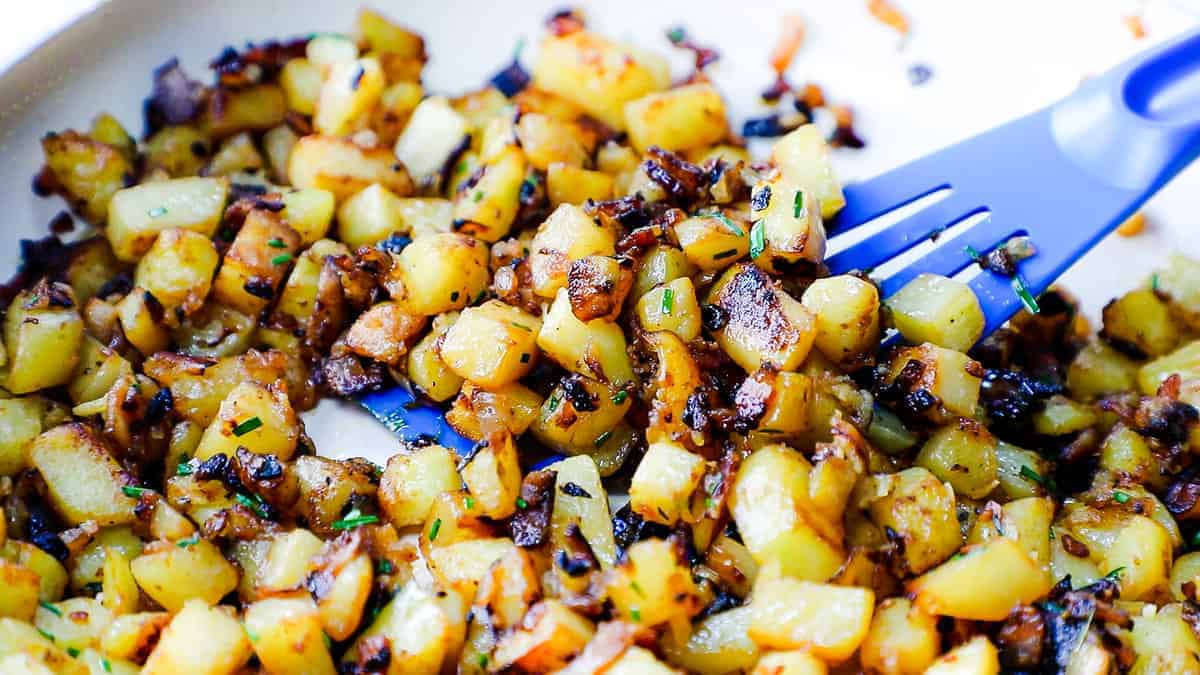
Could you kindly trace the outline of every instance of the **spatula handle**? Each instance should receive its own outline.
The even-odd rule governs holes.
[[[1116,187],[1140,191],[1148,197],[1200,154],[1200,30],[1193,30],[1158,47],[1140,54],[1102,75],[1088,80],[1074,93],[1054,106],[1051,116],[1052,132],[1062,151],[1084,170],[1103,181]]]

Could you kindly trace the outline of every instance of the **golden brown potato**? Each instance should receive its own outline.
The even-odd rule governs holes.
[[[133,175],[133,167],[129,159],[117,147],[86,137],[72,130],[57,134],[49,134],[41,140],[47,167],[80,213],[92,223],[99,224],[106,219],[110,200],[117,191],[127,187]]]
[[[291,184],[298,188],[319,188],[331,192],[337,201],[343,201],[373,183],[377,183],[398,196],[409,196],[414,190],[413,181],[403,164],[397,162],[389,148],[365,149],[347,140],[325,136],[303,136],[296,144],[289,159],[288,174]]]
[[[784,291],[775,287],[767,275],[753,265],[739,264],[726,271],[708,293],[707,302],[720,308],[726,316],[725,326],[714,332],[718,343],[732,358],[748,372],[754,372],[766,363],[785,371],[797,369],[807,356],[816,337],[817,325],[812,313]]]
[[[108,525],[131,522],[134,518],[134,510],[137,500],[126,493],[137,494],[134,478],[124,471],[111,454],[105,441],[89,427],[81,423],[69,423],[48,430],[35,439],[29,449],[30,462],[39,472],[47,485],[49,502],[69,524],[79,524],[89,520]]]
[[[163,675],[185,672],[201,675],[218,675],[234,672],[248,661],[252,654],[251,644],[241,624],[225,608],[208,606],[199,599],[187,602],[168,624],[145,664],[144,674]]]
[[[71,289],[64,284],[42,280],[30,289],[17,294],[7,309],[3,326],[3,345],[6,349],[5,357],[0,363],[4,370],[3,386],[13,394],[23,394],[67,383],[80,359],[79,353],[84,337],[84,326]]]
[[[289,270],[300,245],[300,236],[275,214],[263,209],[254,209],[248,214],[242,227],[225,255],[213,284],[212,300],[246,314],[254,315],[263,310],[274,298]]]

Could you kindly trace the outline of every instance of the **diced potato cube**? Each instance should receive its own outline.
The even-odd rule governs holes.
[[[907,598],[890,598],[881,602],[876,609],[867,635],[861,646],[860,660],[864,667],[884,675],[904,675],[923,672],[936,658],[940,650],[940,636],[937,629],[937,618],[914,606]]]
[[[969,419],[961,419],[934,432],[922,447],[915,461],[916,465],[926,468],[940,480],[949,483],[957,493],[969,498],[980,499],[987,496],[997,485],[997,461],[995,449],[996,441],[982,424]]]
[[[258,572],[257,579],[258,586],[264,591],[271,594],[282,592],[300,585],[309,571],[309,563],[321,550],[324,543],[307,529],[298,528],[278,535],[272,539],[264,561]]]
[[[506,236],[511,228],[518,211],[520,194],[528,169],[527,162],[521,150],[515,147],[507,147],[484,163],[482,176],[455,196],[453,218],[457,230],[488,242],[495,242]]]
[[[925,671],[925,675],[996,675],[1000,672],[999,655],[994,645],[984,635],[979,635],[941,656]]]
[[[389,460],[380,481],[379,496],[381,506],[392,524],[398,528],[423,523],[434,500],[440,493],[459,490],[462,482],[456,467],[456,460],[451,451],[441,445],[430,445],[408,454],[395,455]]]
[[[596,632],[591,623],[558,600],[550,599],[535,605],[528,613],[518,630],[502,639],[497,646],[495,656],[495,667],[500,668],[515,666],[529,672],[548,672],[562,668],[581,651]]]
[[[171,335],[166,324],[167,315],[165,309],[153,294],[144,289],[136,287],[117,304],[117,314],[124,337],[141,353],[147,356],[166,349],[170,346]]]
[[[1119,581],[1122,599],[1138,600],[1147,598],[1166,587],[1172,558],[1173,546],[1170,537],[1161,525],[1147,517],[1134,515],[1118,532],[1110,547],[1102,553],[1106,565]]]
[[[401,217],[410,233],[411,239],[416,240],[426,236],[443,233],[450,233],[453,229],[453,203],[447,199],[433,198],[406,198],[400,200]]]
[[[729,509],[747,548],[759,564],[774,561],[781,565],[783,573],[789,576],[825,582],[842,566],[845,556],[840,547],[840,523],[833,525],[819,515],[809,499],[811,465],[801,454],[782,444],[762,446],[740,465],[730,496]]]
[[[907,571],[918,574],[939,564],[957,551],[963,541],[958,521],[953,490],[924,468],[913,467],[891,476],[886,485],[887,493],[870,503],[869,512],[872,520],[881,527],[890,528],[904,544],[902,562]]]
[[[134,518],[135,500],[123,493],[122,488],[133,483],[134,479],[125,472],[109,452],[105,442],[89,427],[81,423],[69,423],[48,430],[35,439],[29,449],[30,464],[39,471],[47,487],[49,500],[56,512],[68,523],[74,526],[92,519],[103,526],[131,522]]]
[[[660,244],[653,247],[643,255],[635,277],[635,283],[630,295],[640,298],[656,286],[666,284],[678,278],[694,276],[698,269],[691,263],[680,249],[670,246]]]
[[[758,646],[748,637],[747,632],[751,618],[751,610],[747,605],[709,615],[696,625],[687,641],[681,645],[665,640],[664,650],[670,662],[702,675],[722,675],[733,672],[744,672],[753,666],[758,659],[759,653]]]
[[[407,354],[409,344],[413,342],[427,324],[427,317],[421,314],[412,313],[399,303],[392,301],[384,301],[376,304],[359,316],[343,336],[342,340],[350,351],[365,357],[394,366]]]
[[[652,93],[624,104],[624,117],[631,143],[640,153],[654,144],[674,153],[708,146],[721,140],[728,134],[728,123],[724,102],[714,87],[708,81],[681,86],[659,93]]]
[[[424,99],[414,110],[411,118],[395,145],[395,154],[419,183],[431,183],[439,177],[449,161],[463,146],[469,131],[468,121],[451,107],[447,99],[438,95]]]
[[[778,176],[772,181],[761,182],[755,186],[751,202],[754,207],[751,215],[755,220],[751,233],[751,256],[756,265],[769,272],[785,273],[799,265],[816,265],[823,261],[826,249],[826,234],[817,197],[814,193]]]
[[[584,29],[562,36],[551,36],[543,42],[533,70],[534,86],[573,102],[606,124],[619,130],[624,128],[624,105],[650,92],[666,88],[669,82],[669,69],[661,58],[620,46]]]
[[[584,410],[577,409],[570,396],[566,395],[564,383],[555,387],[542,405],[537,419],[530,428],[537,440],[550,447],[569,454],[594,454],[624,417],[632,404],[627,392],[617,390],[591,379],[577,376],[568,384],[573,387],[582,387],[591,405],[583,405]]]
[[[1001,621],[1015,606],[1035,601],[1049,591],[1052,584],[1050,577],[1043,568],[1030,558],[1018,543],[1005,537],[990,540],[967,551],[964,556],[952,558],[909,583],[909,594],[915,605],[930,613],[980,621]]]
[[[116,616],[100,639],[100,649],[107,655],[115,659],[143,660],[146,654],[153,649],[159,638],[161,632],[171,620],[171,615],[166,612],[143,612],[135,614]]]
[[[221,96],[210,96],[199,122],[202,131],[212,138],[223,138],[245,132],[263,132],[282,124],[287,111],[285,95],[281,86],[265,83],[237,89],[224,89]]]
[[[460,315],[456,312],[450,312],[435,317],[432,328],[408,353],[406,372],[412,384],[428,398],[440,402],[447,400],[456,395],[462,386],[464,379],[448,367],[441,357],[438,348],[442,338]]]
[[[782,649],[806,648],[815,656],[828,661],[839,662],[851,656],[867,635],[874,608],[874,593],[869,589],[828,585],[783,577],[761,575],[755,585],[750,605],[752,613],[749,635],[761,648]]]
[[[43,430],[42,419],[43,406],[40,401],[30,398],[0,399],[0,477],[15,475],[28,465],[28,446]],[[0,535],[0,545],[4,538]]]
[[[251,604],[245,611],[245,627],[255,638],[251,644],[255,654],[265,669],[271,672],[303,672],[315,675],[332,675],[336,672],[328,649],[325,645],[318,613],[312,601],[307,598],[268,598]]]
[[[81,650],[99,642],[100,636],[112,621],[113,615],[96,599],[88,597],[74,597],[52,604],[46,603],[39,607],[34,622],[39,631],[52,636],[56,645],[66,650]]]
[[[750,239],[747,234],[748,226],[744,223],[739,223],[723,213],[714,215],[696,215],[674,224],[674,232],[684,253],[692,264],[704,271],[714,271],[724,269],[747,255],[750,245]]]
[[[1137,364],[1130,359],[1099,340],[1092,340],[1080,350],[1068,368],[1066,385],[1074,398],[1087,401],[1106,394],[1127,391],[1139,384],[1144,393],[1151,394],[1156,390],[1160,379],[1156,376],[1160,371],[1164,379],[1171,368],[1162,369],[1163,365],[1170,363],[1172,358],[1188,349],[1187,345],[1173,353],[1150,362],[1139,370]],[[1200,356],[1200,341],[1193,351]]]
[[[420,35],[404,28],[374,10],[364,7],[359,10],[357,21],[357,33],[370,49],[412,58],[424,58],[425,53],[424,40]]]
[[[136,285],[149,291],[168,312],[178,308],[189,315],[203,306],[220,259],[211,240],[202,234],[190,230],[170,229],[162,232],[146,254],[138,263],[134,279]]]
[[[541,319],[499,300],[491,300],[481,305],[464,309],[459,318],[443,337],[439,353],[442,359],[450,369],[462,377],[483,387],[494,388],[515,382],[533,369],[536,359],[538,334],[543,328]]]
[[[0,596],[0,617],[10,617],[31,623],[39,606],[39,574],[23,565],[0,558],[0,582],[5,590]]]
[[[1193,259],[1178,253],[1171,253],[1168,257],[1166,266],[1158,271],[1152,278],[1152,287],[1160,296],[1168,300],[1172,313],[1193,331],[1200,328],[1200,265]]]
[[[254,209],[246,216],[245,221],[225,255],[213,284],[212,300],[248,315],[256,315],[268,306],[285,278],[301,242],[298,234],[277,215],[262,209]]]
[[[983,372],[980,365],[961,352],[926,343],[918,346],[899,350],[893,359],[889,380],[897,383],[903,374],[905,387],[913,393],[924,391],[936,399],[925,413],[936,421],[948,421],[951,416],[973,417],[977,407]]]
[[[642,326],[649,331],[669,330],[685,341],[691,341],[700,335],[702,319],[694,285],[691,279],[684,277],[672,281],[662,286],[649,291],[639,299],[635,311]]]
[[[140,590],[132,573],[129,559],[120,548],[104,548],[105,554],[103,573],[103,606],[114,615],[129,614],[137,611],[140,600]]]
[[[401,234],[407,233],[407,227],[401,216],[402,200],[379,184],[372,184],[344,201],[338,209],[338,237],[353,250],[363,246],[372,246],[396,233]]]
[[[47,134],[41,141],[47,167],[68,197],[79,205],[78,209],[90,223],[103,224],[112,196],[126,186],[126,181],[133,173],[131,162],[118,148],[88,137],[73,131]]]
[[[781,171],[785,179],[815,194],[819,201],[823,218],[832,218],[845,205],[845,198],[831,163],[829,147],[820,128],[814,124],[807,124],[791,132],[774,143],[770,159]]]
[[[582,204],[590,199],[598,202],[613,198],[614,184],[613,177],[603,172],[589,170],[558,162],[550,164],[547,171],[546,186],[551,206],[556,208],[562,204]]]
[[[70,379],[80,357],[79,352],[84,340],[84,324],[76,307],[74,295],[69,287],[61,283],[41,281],[28,290],[18,293],[9,306],[4,319],[2,348],[6,349],[6,358],[0,361],[6,371],[3,375],[3,386],[12,394],[23,394],[67,383]]]
[[[800,302],[816,316],[817,333],[814,343],[822,355],[840,365],[852,365],[873,354],[879,344],[880,334],[879,310],[880,304],[878,289],[872,284],[852,275],[839,275],[814,281],[804,292]]]
[[[333,573],[330,585],[317,600],[317,608],[323,630],[334,640],[345,640],[355,632],[359,625],[372,587],[374,566],[366,552],[360,552]],[[322,552],[327,558],[339,554],[335,551],[341,544],[337,539],[326,543]]]
[[[269,176],[272,182],[280,184],[287,184],[287,164],[292,150],[300,136],[289,126],[285,124],[274,128],[264,134],[262,139],[263,153],[270,171]]]
[[[809,354],[816,336],[816,322],[811,312],[784,291],[776,287],[769,277],[755,266],[742,263],[727,270],[711,289],[707,301],[723,310],[727,318],[725,325],[715,333],[716,341],[730,357],[748,372],[754,372],[768,362],[783,371],[796,370]]]
[[[284,205],[281,215],[285,223],[299,234],[302,247],[308,247],[325,237],[330,227],[334,213],[336,201],[331,191],[315,188],[307,188],[285,192],[281,199]]]
[[[258,150],[253,139],[248,132],[242,132],[225,140],[209,162],[204,173],[209,176],[231,176],[245,172],[257,172],[264,168],[265,161],[262,155]]]
[[[146,662],[143,672],[147,675],[174,675],[180,673],[191,673],[197,675],[223,675],[235,672],[249,660],[252,654],[252,646],[242,626],[227,608],[207,606],[204,602],[194,600],[184,604],[165,629]]]
[[[114,194],[109,204],[107,225],[105,233],[118,259],[127,262],[135,262],[151,248],[159,233],[165,230],[176,228],[191,230],[210,238],[214,234],[225,208],[230,181],[223,178],[188,177],[142,184],[123,189]]]
[[[378,60],[370,56],[352,62],[332,64],[321,86],[313,119],[313,125],[317,133],[335,136],[342,136],[354,132],[364,120],[365,115],[378,101],[386,83],[383,71]]]
[[[483,242],[462,234],[446,232],[420,237],[404,248],[398,257],[399,274],[404,286],[403,304],[411,311],[418,314],[431,315],[462,308],[475,301],[486,288],[489,281],[489,250]]]
[[[595,459],[586,455],[577,455],[552,464],[548,469],[556,473],[552,519],[552,540],[558,542],[566,535],[567,529],[573,525],[579,528],[597,560],[603,569],[610,569],[616,562],[617,552],[611,521],[608,498]],[[572,483],[587,494],[569,494],[576,491],[566,486]]]
[[[828,667],[825,662],[804,650],[794,650],[792,651],[773,651],[765,653],[757,662],[754,669],[750,671],[751,675],[827,675]]]
[[[195,176],[201,171],[211,153],[211,140],[194,126],[187,125],[165,126],[149,138],[145,148],[145,173],[151,175],[164,173],[171,178],[183,178]]]
[[[544,316],[537,338],[537,345],[552,359],[568,370],[618,387],[634,379],[632,365],[626,350],[626,341],[622,329],[616,324],[597,319],[585,323],[575,317],[572,310],[567,289],[560,288],[550,309]]]
[[[810,430],[810,409],[814,396],[813,379],[806,375],[798,373],[785,372],[775,374],[770,397],[765,411],[759,420],[756,430],[765,434],[795,435]]]
[[[559,163],[582,168],[588,161],[590,153],[576,126],[544,114],[536,113],[527,113],[520,116],[516,124],[515,131],[517,139],[531,166],[545,172],[551,164]]]
[[[459,433],[473,440],[485,440],[489,433],[503,429],[516,436],[525,432],[534,421],[543,402],[541,396],[532,390],[516,382],[488,390],[482,388],[468,381],[464,383],[461,394],[455,399],[451,407],[445,414],[446,421]]]
[[[516,446],[510,434],[491,435],[486,446],[478,450],[462,470],[462,479],[478,504],[483,515],[498,520],[510,516],[516,509],[516,500],[520,494],[522,478]]]
[[[1033,417],[1033,425],[1036,433],[1052,436],[1059,436],[1071,434],[1091,427],[1097,420],[1097,416],[1094,410],[1089,406],[1060,395],[1055,395],[1045,401],[1043,408],[1035,413]]]
[[[418,81],[400,81],[393,77],[388,78],[393,83],[382,91],[379,104],[371,113],[370,128],[376,133],[379,143],[393,146],[407,126],[413,114],[422,101],[425,91]],[[386,75],[389,68],[400,66],[409,67],[417,64],[410,60],[403,60],[387,55],[380,55],[380,60]]]
[[[398,162],[389,148],[363,148],[348,140],[320,135],[310,135],[301,138],[296,144],[289,159],[288,174],[291,184],[297,188],[318,188],[330,191],[339,202],[376,182],[398,196],[409,196],[414,190],[413,180],[403,164]]]
[[[172,612],[180,611],[190,599],[199,599],[210,605],[216,603],[238,585],[238,572],[224,557],[216,546],[203,538],[185,547],[162,541],[156,548],[149,549],[130,563],[132,573],[141,589],[153,600]]]
[[[1160,299],[1153,289],[1135,289],[1109,302],[1103,309],[1103,328],[1099,336],[1127,354],[1145,357],[1156,357],[1170,352],[1179,341],[1180,336],[1166,302]]]
[[[985,320],[978,299],[967,284],[939,275],[923,274],[915,278],[885,301],[896,327],[907,340],[913,343],[929,342],[948,349],[966,351],[981,337]]]
[[[493,564],[518,550],[510,538],[483,538],[466,540],[443,546],[431,547],[428,556],[429,566],[440,587],[455,589],[465,597],[475,596],[478,585],[488,573]]]
[[[634,511],[648,521],[671,525],[682,519],[690,522],[693,516],[691,509],[692,494],[698,489],[706,469],[704,459],[673,443],[662,441],[650,445],[635,472],[630,487],[630,505]]]
[[[40,634],[33,625],[13,618],[4,617],[0,619],[0,671],[17,675],[48,675],[52,673],[59,675],[85,675],[89,672],[86,667],[73,660],[66,651],[55,645],[51,639]]]
[[[1132,388],[1133,383],[1129,373],[1137,366],[1122,355],[1106,347],[1097,347],[1102,343],[1092,342],[1080,353],[1072,364],[1068,376],[1068,385],[1075,395],[1077,387],[1085,389],[1089,393],[1114,393]],[[1153,395],[1163,381],[1173,374],[1179,374],[1183,381],[1200,378],[1200,340],[1195,340],[1145,364],[1136,370],[1136,383],[1144,395]],[[1092,374],[1102,368],[1113,373],[1104,382],[1105,386],[1099,389],[1091,384]],[[1098,357],[1103,356],[1107,363],[1099,364],[1083,360],[1090,349],[1094,352],[1088,356]],[[1070,374],[1077,374],[1074,385]],[[1082,372],[1076,373],[1077,364]]]
[[[385,671],[386,675],[400,675],[408,673],[434,674],[440,671],[443,661],[454,653],[455,642],[462,643],[460,618],[450,614],[431,591],[423,589],[420,584],[409,583],[380,611],[371,624],[345,652],[344,661],[353,661],[357,655],[359,646],[379,635],[387,639],[392,657]]]
[[[237,385],[221,404],[217,416],[206,430],[193,456],[202,461],[217,454],[233,457],[240,446],[258,454],[273,455],[284,461],[289,460],[295,451],[299,436],[298,420],[286,394],[276,389],[253,382],[244,382]]]
[[[529,262],[534,291],[542,297],[553,298],[559,290],[567,285],[569,271],[573,262],[589,256],[611,256],[615,254],[616,232],[592,219],[578,205],[561,203],[539,227],[530,245]]]
[[[671,621],[687,620],[700,611],[699,597],[689,569],[678,559],[674,542],[661,539],[645,539],[629,547],[624,558],[617,563],[608,582],[608,594],[617,615],[626,621],[650,627]]]

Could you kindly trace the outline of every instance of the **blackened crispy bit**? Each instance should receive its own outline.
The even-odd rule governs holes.
[[[553,504],[553,490],[557,476],[553,471],[542,470],[530,472],[524,477],[520,492],[520,497],[524,506],[520,506],[509,522],[509,530],[515,544],[524,548],[537,548],[548,540],[551,511]]]
[[[596,397],[588,391],[584,383],[582,376],[576,375],[571,375],[563,380],[562,385],[566,398],[571,404],[574,409],[579,412],[590,412],[598,409],[597,401]]]
[[[630,505],[627,503],[614,515],[612,520],[615,540],[620,552],[629,548],[634,543],[650,538],[667,538],[670,534],[670,529],[663,525],[651,522],[647,522],[639,515],[633,511]]]
[[[746,378],[736,392],[734,402],[737,414],[733,429],[745,433],[757,426],[760,420],[765,414],[774,395],[775,371],[771,368],[761,368],[758,372]]]
[[[573,33],[578,32],[585,29],[585,20],[580,10],[576,8],[565,8],[555,12],[548,18],[546,23],[548,28],[553,35],[561,37]]]
[[[997,635],[997,643],[1000,649],[1000,659],[1003,666],[1009,669],[1030,671],[1039,669],[1043,661],[1048,627],[1041,611],[1031,605],[1022,605],[1014,609],[1002,625]]]
[[[1177,520],[1186,521],[1200,518],[1200,475],[1195,468],[1190,468],[1181,475],[1175,482],[1171,484],[1163,498],[1163,502],[1168,510]]]
[[[698,199],[700,187],[704,184],[704,170],[677,155],[658,146],[651,146],[646,153],[650,156],[641,166],[648,176],[652,180],[666,191],[676,205],[690,205]]]
[[[1032,416],[1042,409],[1044,400],[1052,395],[1062,393],[1062,387],[1055,384],[1047,384],[1016,370],[986,370],[980,389],[980,399],[994,432],[1005,438],[1020,442],[1030,425]]]
[[[1167,396],[1159,395],[1154,397],[1143,399],[1133,415],[1133,423],[1136,430],[1142,435],[1159,440],[1165,444],[1177,446],[1186,443],[1192,430],[1200,417],[1200,411],[1191,405]]]
[[[217,73],[220,84],[226,87],[239,87],[275,79],[279,72],[290,59],[305,57],[308,37],[282,42],[273,40],[257,45],[249,44],[244,52],[239,52],[231,47],[227,47],[208,65]]]
[[[382,387],[387,378],[384,365],[374,361],[367,361],[351,354],[323,359],[319,362],[319,372],[321,376],[321,383],[328,392],[341,397],[351,397],[369,391],[375,391]]]
[[[194,120],[201,111],[206,90],[202,84],[188,77],[179,64],[178,59],[172,58],[153,72],[154,86],[150,97],[146,99],[144,107],[147,137],[163,127],[184,124]]]

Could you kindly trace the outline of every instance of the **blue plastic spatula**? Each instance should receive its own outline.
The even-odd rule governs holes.
[[[969,227],[880,281],[885,298],[923,272],[953,276],[974,263],[976,254],[988,252],[1017,235],[1028,235],[1037,253],[1019,264],[1019,280],[1033,297],[1045,291],[1069,266],[1130,215],[1200,153],[1200,31],[1194,31],[1136,57],[1101,76],[1090,79],[1074,93],[1058,103],[859,184],[846,187],[846,205],[829,227],[834,237],[935,193],[949,195],[833,255],[827,262],[833,273],[875,269],[955,224],[971,218]],[[438,408],[421,402],[408,390],[398,387],[365,395],[360,403],[404,440],[427,436],[463,453],[475,444],[451,429]],[[1001,325],[1022,306],[1012,278],[986,271],[970,280],[986,316],[985,335]]]

